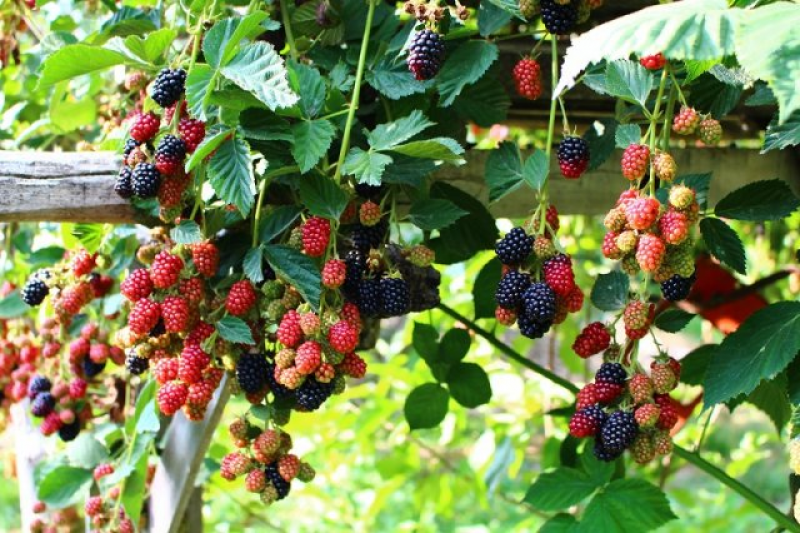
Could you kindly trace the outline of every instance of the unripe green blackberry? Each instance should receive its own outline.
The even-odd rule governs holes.
[[[709,146],[714,146],[720,142],[722,135],[722,128],[720,122],[712,118],[706,118],[699,123],[697,132],[700,139],[703,143]]]
[[[519,7],[520,11],[525,19],[530,20],[538,14],[540,10],[540,0],[519,0]]]

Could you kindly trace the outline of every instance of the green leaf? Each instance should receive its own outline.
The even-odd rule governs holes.
[[[441,423],[448,411],[449,395],[448,390],[436,383],[427,383],[417,387],[410,393],[405,402],[404,409],[405,417],[411,430],[431,428],[435,427]]]
[[[156,382],[152,379],[147,381],[137,394],[136,402],[134,412],[134,416],[126,418],[125,425],[125,433],[132,437],[135,433],[140,432],[140,423],[143,431],[148,431],[157,432],[160,424],[157,416],[155,412],[155,400]],[[156,415],[154,421],[150,420],[146,420],[151,414]],[[154,428],[149,427],[153,421]]]
[[[428,198],[418,200],[413,203],[408,214],[408,220],[421,229],[427,231],[437,230],[451,225],[468,213],[449,200]]]
[[[782,373],[777,376],[775,380],[762,382],[747,398],[747,402],[755,406],[769,417],[775,426],[776,430],[779,434],[790,419],[792,411],[787,390],[787,384],[786,374]]]
[[[605,74],[605,89],[612,96],[639,103],[643,107],[653,86],[653,75],[637,62],[624,59],[607,63]]]
[[[684,62],[686,73],[686,83],[692,82],[710,69],[715,65],[719,64],[719,59],[714,59],[701,61],[697,61],[689,59]]]
[[[512,20],[512,14],[491,2],[480,2],[478,12],[478,29],[481,36],[486,37],[496,32],[506,26]]]
[[[346,175],[354,175],[358,183],[366,183],[377,186],[381,184],[383,174],[387,166],[393,161],[390,156],[376,152],[371,151],[365,151],[361,148],[355,147],[350,150],[345,160],[343,171]]]
[[[50,99],[49,115],[52,126],[61,133],[67,133],[89,125],[95,122],[97,114],[97,105],[92,97],[88,97],[77,100],[66,91],[68,82],[60,82],[56,87]]]
[[[592,289],[590,298],[595,307],[603,311],[617,311],[621,309],[626,305],[629,287],[630,282],[628,276],[621,272],[614,271],[609,273],[599,275]]]
[[[619,124],[613,119],[609,118],[598,121],[595,121],[591,127],[585,132],[583,137],[589,146],[590,160],[588,171],[596,170],[610,157],[613,152],[616,145],[616,130]]]
[[[338,220],[348,204],[349,198],[346,192],[329,177],[314,173],[300,178],[298,182],[299,192],[301,201],[311,214],[333,220]]]
[[[577,532],[579,528],[579,524],[575,516],[567,513],[559,513],[548,520],[544,524],[538,531],[538,533],[573,533]]]
[[[227,64],[235,55],[242,40],[248,37],[254,36],[263,31],[260,27],[261,22],[268,16],[266,12],[258,11],[242,17],[228,18],[219,21],[204,34],[202,48],[206,62],[213,67],[219,68]]]
[[[254,283],[259,283],[264,280],[263,271],[263,249],[258,245],[257,247],[250,249],[245,256],[243,262],[243,270],[246,277]]]
[[[486,161],[485,174],[485,179],[489,189],[489,201],[493,203],[520,186],[523,180],[523,171],[520,150],[515,142],[505,141],[496,149],[491,151]]]
[[[83,44],[72,44],[63,47],[46,58],[42,65],[37,89],[46,89],[61,81],[72,79],[78,76],[104,70],[117,65],[126,64],[137,64],[127,56],[119,52],[100,47]]]
[[[615,144],[617,148],[626,148],[632,144],[639,144],[641,140],[641,129],[639,125],[635,124],[628,124],[624,125],[618,125],[615,132]]]
[[[769,180],[752,182],[730,193],[719,201],[715,207],[715,214],[720,217],[738,220],[758,221],[771,220],[777,220],[790,216],[800,205],[800,200],[793,193],[786,182],[781,180]]]
[[[41,248],[31,253],[27,258],[27,262],[31,265],[38,265],[49,266],[58,262],[64,258],[65,249],[60,246],[46,246],[48,247]]]
[[[293,142],[294,138],[288,122],[275,114],[266,110],[252,109],[249,112],[242,115],[240,121],[240,128],[246,137],[258,140],[267,141],[274,141],[279,140]]]
[[[259,242],[264,243],[268,243],[277,237],[292,225],[298,217],[300,213],[300,207],[292,205],[280,206],[273,209],[262,219],[259,232]]]
[[[24,315],[30,308],[22,299],[20,294],[18,291],[14,291],[0,300],[0,319],[6,319],[15,318]]]
[[[717,59],[734,54],[734,30],[744,11],[736,9],[729,9],[726,0],[686,0],[681,2],[651,6],[598,26],[573,40],[562,65],[560,81],[553,93],[554,98],[574,84],[581,71],[591,64],[606,60],[628,59],[632,54],[639,56],[661,52],[669,59],[682,60],[688,59],[699,60]]]
[[[151,33],[144,39],[138,36],[134,35],[127,37],[124,41],[125,46],[133,53],[149,63],[157,63],[163,54],[168,50],[175,40],[178,32],[172,28],[163,28]]]
[[[128,476],[123,488],[120,498],[126,514],[136,525],[140,520],[145,493],[147,492],[147,456],[141,458],[135,470]]]
[[[158,29],[159,24],[160,10],[153,10],[148,12],[127,6],[123,6],[122,8],[114,12],[112,16],[101,25],[101,35],[106,36],[114,35],[116,36],[139,35]]]
[[[222,74],[243,89],[250,92],[273,111],[277,109],[290,107],[297,103],[299,97],[290,89],[287,77],[287,72],[281,58],[270,44],[260,41],[244,47],[221,71]]]
[[[87,468],[93,468],[109,459],[109,453],[105,446],[98,441],[91,432],[80,433],[77,439],[69,443],[66,451],[69,460],[71,464]]]
[[[300,97],[299,105],[304,117],[309,118],[313,118],[317,116],[324,106],[326,94],[326,87],[325,82],[318,70],[314,68],[300,63],[292,62],[290,65],[289,75],[292,88]]]
[[[335,133],[335,129],[332,123],[327,120],[316,120],[312,121],[302,121],[293,125],[291,129],[294,140],[291,150],[294,158],[300,168],[301,173],[306,173],[314,167],[321,159],[325,154],[330,146]]]
[[[439,162],[425,159],[417,159],[402,155],[392,156],[393,162],[387,167],[382,177],[382,183],[408,185],[416,189],[420,189],[423,185],[426,177],[430,175],[439,165]]]
[[[442,69],[436,78],[436,83],[439,90],[441,107],[448,107],[453,104],[455,99],[467,85],[477,82],[486,72],[499,55],[497,46],[487,41],[473,40],[460,45],[447,59]]]
[[[191,244],[199,242],[203,240],[203,236],[202,231],[198,224],[192,220],[183,220],[170,231],[170,238],[178,244]]]
[[[641,533],[653,530],[668,522],[677,518],[670,508],[669,500],[659,488],[641,479],[619,479],[612,482],[594,496],[587,506],[580,524],[579,531],[587,533],[601,531],[605,533]]]
[[[422,82],[415,80],[413,76],[409,73],[407,65],[403,61],[394,63],[388,57],[384,57],[374,68],[366,73],[366,80],[372,87],[383,95],[391,100],[397,100],[415,94],[423,93],[433,85],[434,81],[430,80]]]
[[[415,322],[412,337],[412,344],[415,350],[422,358],[428,362],[433,361],[437,359],[439,350],[438,343],[438,331],[431,325],[419,322]]]
[[[492,4],[522,21],[526,21],[520,11],[518,2],[514,0],[487,0]]]
[[[201,143],[190,156],[185,165],[185,169],[187,173],[191,171],[207,157],[211,154],[226,140],[233,135],[232,130],[227,127],[222,127],[224,128],[214,134],[213,130],[208,132],[206,136]]]
[[[461,405],[468,408],[475,408],[489,402],[492,395],[492,391],[488,376],[484,370],[477,364],[460,362],[454,365],[447,374],[447,382],[451,396]]]
[[[800,111],[792,114],[786,122],[782,124],[778,125],[778,116],[774,117],[767,127],[763,147],[761,153],[765,153],[775,149],[782,149],[800,144]]]
[[[439,346],[438,354],[438,358],[449,364],[454,364],[459,362],[465,358],[469,350],[471,343],[470,333],[467,330],[459,328],[452,328],[445,333]]]
[[[664,331],[672,333],[677,333],[686,327],[696,315],[687,312],[679,309],[668,309],[657,316],[655,320],[655,326]]]
[[[221,338],[233,343],[249,345],[255,344],[250,327],[242,319],[230,315],[226,315],[216,323],[216,328]]]
[[[319,308],[321,289],[321,280],[319,268],[311,258],[290,247],[281,245],[269,245],[264,248],[266,259],[270,265],[281,278],[292,284],[315,310]]]
[[[702,113],[707,113],[715,118],[720,119],[732,111],[738,103],[741,97],[743,90],[742,85],[733,85],[721,82],[717,78],[710,74],[704,74],[693,83],[691,92],[688,99],[688,103]]]
[[[501,278],[502,266],[499,260],[495,257],[484,265],[474,282],[473,289],[473,298],[475,309],[475,319],[495,317],[496,302],[495,297],[495,289]]]
[[[197,64],[189,73],[185,85],[185,96],[188,110],[191,115],[203,120],[208,120],[208,115],[207,110],[212,90],[214,86],[213,81],[215,78],[215,74],[212,68],[204,64]]]
[[[708,366],[718,346],[715,344],[706,344],[698,347],[681,359],[681,383],[698,386],[703,384]]]
[[[699,227],[703,238],[711,254],[722,262],[741,274],[746,274],[746,260],[743,245],[737,234],[724,222],[716,218],[705,218],[700,221]]]
[[[431,197],[450,200],[469,214],[458,220],[452,225],[440,230],[440,236],[430,241],[429,245],[436,253],[437,263],[448,264],[459,262],[471,257],[480,250],[493,249],[499,236],[494,217],[489,213],[484,205],[473,196],[446,183],[436,181],[431,188]]]
[[[408,115],[392,122],[378,125],[367,137],[370,147],[376,151],[391,149],[407,141],[435,124],[429,120],[418,110],[414,110]]]
[[[100,248],[107,234],[107,227],[103,224],[78,223],[73,227],[72,234],[89,253],[94,253]]]
[[[540,192],[546,181],[549,171],[549,161],[544,151],[540,150],[535,150],[526,160],[522,170],[523,179],[527,185],[537,192]]]
[[[460,156],[465,152],[462,146],[453,139],[445,137],[437,137],[424,140],[414,141],[393,147],[391,151],[403,154],[410,157],[445,161],[457,164],[464,164],[464,159]]]
[[[487,74],[480,78],[476,83],[466,86],[455,100],[452,108],[457,114],[483,128],[489,128],[493,125],[506,121],[511,103],[509,96],[499,82],[500,72],[497,66],[491,68]],[[481,3],[481,8],[485,5],[492,5],[485,3]]]
[[[529,488],[523,500],[537,509],[545,511],[558,511],[579,503],[592,494],[599,487],[586,473],[572,468],[561,467],[541,474]]]
[[[92,471],[87,469],[71,466],[61,465],[48,472],[38,485],[37,490],[38,499],[42,501],[50,507],[56,509],[65,508],[84,498],[93,480]]]
[[[583,470],[597,487],[603,486],[611,480],[615,470],[615,462],[610,462],[600,461],[595,455],[591,446],[585,446],[580,458],[580,465]]]
[[[208,166],[208,173],[209,183],[220,198],[226,203],[235,205],[243,217],[247,216],[253,204],[256,191],[253,169],[250,158],[250,148],[247,142],[237,135],[233,138],[222,143],[217,151],[212,157]]]
[[[800,302],[779,302],[757,311],[733,333],[726,337],[714,354],[709,365],[705,381],[705,403],[709,406],[729,400],[741,394],[750,394],[762,380],[771,379],[786,368],[800,350],[800,337],[797,333],[800,329]]]

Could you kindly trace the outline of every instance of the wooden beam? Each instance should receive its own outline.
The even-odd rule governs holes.
[[[86,221],[120,223],[133,223],[137,221],[134,210],[113,192],[119,160],[118,155],[108,152],[86,153],[28,153],[0,152],[0,183],[3,187],[0,197],[0,222],[19,221],[48,221],[65,222]],[[726,194],[752,181],[779,178],[787,181],[796,193],[800,196],[800,158],[797,151],[789,149],[761,154],[755,150],[728,148],[687,148],[673,151],[680,174],[714,172],[709,199],[712,205]],[[622,153],[617,149],[601,167],[574,181],[561,178],[555,156],[551,162],[554,176],[551,186],[551,198],[563,214],[597,215],[605,213],[628,182],[620,174],[619,163]],[[434,175],[435,179],[446,181],[488,203],[488,189],[484,180],[485,164],[490,151],[472,150],[466,155],[467,163],[459,167],[445,166]],[[525,216],[534,207],[535,197],[529,189],[522,188],[489,207],[497,217],[517,218]]]

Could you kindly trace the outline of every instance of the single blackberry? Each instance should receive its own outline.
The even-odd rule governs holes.
[[[353,249],[348,251],[345,257],[346,273],[345,282],[342,287],[345,297],[349,300],[355,302],[359,302],[359,286],[366,268],[366,258],[364,253],[357,249]]]
[[[295,391],[288,388],[278,383],[275,378],[274,375],[276,364],[267,362],[266,369],[265,378],[271,392],[272,392],[276,399],[291,399],[295,397]]]
[[[389,317],[396,316],[400,316],[408,312],[410,305],[410,291],[408,283],[402,278],[384,278],[380,280],[380,297],[382,310],[381,315]]]
[[[442,36],[428,29],[418,32],[414,35],[408,48],[409,54],[406,61],[409,69],[414,75],[417,80],[429,80],[436,76],[440,69],[445,56],[445,48]]]
[[[598,383],[605,383],[623,386],[627,379],[627,373],[624,368],[620,363],[606,362],[601,365],[595,375],[595,381]]]
[[[498,305],[505,309],[516,310],[522,303],[522,297],[524,292],[530,287],[531,283],[530,276],[517,270],[510,270],[499,282],[495,292],[495,298]]]
[[[49,289],[45,282],[36,276],[33,276],[28,279],[21,292],[22,299],[28,306],[36,306],[40,305],[49,293]]]
[[[124,199],[130,199],[134,194],[132,179],[132,175],[133,173],[130,167],[124,166],[120,171],[116,181],[114,189],[118,196]]]
[[[178,101],[183,92],[186,78],[186,72],[182,69],[177,69],[173,70],[165,68],[161,70],[153,83],[150,94],[152,99],[163,108],[169,107]]]
[[[268,364],[264,354],[256,353],[248,353],[241,356],[236,365],[236,375],[237,381],[241,389],[247,393],[256,393],[262,390],[267,382]]]
[[[525,291],[522,296],[524,308],[524,314],[532,320],[543,323],[552,322],[555,316],[556,310],[556,301],[555,292],[545,283],[541,282],[537,282],[530,285]]]
[[[526,234],[524,229],[517,227],[508,232],[501,240],[496,243],[495,252],[501,262],[506,265],[517,265],[523,262],[532,253],[534,238]]]
[[[140,375],[147,371],[149,367],[149,361],[147,358],[137,357],[133,351],[130,351],[126,359],[126,369],[133,375]]]
[[[59,438],[64,442],[69,442],[73,440],[77,437],[81,430],[80,421],[77,419],[70,424],[66,424],[61,427],[58,431]]]
[[[96,363],[92,361],[89,357],[84,357],[82,364],[83,370],[87,378],[91,378],[101,373],[105,369],[106,365],[106,360],[101,363]]]
[[[139,147],[142,143],[132,138],[128,138],[125,143],[123,151],[123,155],[125,159],[132,153],[135,148]]]
[[[140,163],[134,170],[132,176],[132,186],[134,194],[140,198],[151,198],[156,196],[158,192],[161,180],[161,175],[153,164],[147,163]]]
[[[547,31],[555,35],[563,35],[567,34],[575,27],[578,17],[578,11],[572,2],[565,5],[561,5],[553,0],[541,0],[541,17]]]
[[[610,415],[605,423],[600,430],[599,437],[605,450],[611,453],[619,453],[623,451],[631,445],[637,436],[639,429],[638,424],[635,419],[633,413],[624,411],[616,411]]]
[[[521,333],[524,336],[531,339],[535,339],[542,338],[549,330],[552,325],[552,320],[543,322],[536,321],[523,314],[518,317],[517,322]]]
[[[28,395],[31,399],[35,398],[38,394],[50,391],[52,386],[51,382],[48,378],[44,376],[36,375],[30,381],[28,387]]]
[[[186,154],[186,145],[184,141],[174,135],[168,134],[162,138],[157,147],[155,155],[158,156],[172,156],[182,160]]]
[[[358,300],[357,304],[362,315],[369,317],[374,317],[380,314],[383,306],[381,299],[381,290],[380,281],[376,279],[364,279],[360,281],[358,288]]]
[[[585,415],[590,418],[596,422],[598,427],[602,427],[603,424],[607,421],[608,417],[607,413],[597,404],[584,408],[580,411]]]
[[[319,382],[313,375],[308,377],[296,391],[297,402],[298,406],[308,411],[315,411],[330,397],[334,389],[334,385],[333,381],[326,383]]]
[[[370,249],[379,248],[387,234],[388,228],[388,221],[384,217],[379,223],[373,226],[365,226],[359,223],[353,230],[351,236],[354,248],[366,255]]]
[[[275,488],[278,494],[278,500],[282,500],[289,494],[291,486],[280,474],[278,468],[277,461],[275,461],[266,466],[264,471],[267,479]]]
[[[160,337],[166,333],[166,327],[162,317],[159,317],[158,321],[154,327],[150,331],[148,335],[152,338]]]
[[[693,272],[691,276],[687,278],[682,277],[676,274],[661,284],[661,289],[663,297],[669,301],[678,301],[686,299],[688,296],[696,279],[696,273]]]
[[[557,154],[560,168],[562,175],[568,178],[579,178],[586,170],[590,161],[590,155],[588,143],[583,138],[572,136],[566,138],[559,143]]]
[[[50,392],[40,392],[34,399],[31,404],[31,413],[36,417],[44,417],[51,413],[56,405],[56,401]]]
[[[618,458],[622,455],[623,451],[612,452],[606,449],[602,442],[600,438],[596,438],[594,443],[593,450],[595,457],[601,461],[606,462],[612,462]]]

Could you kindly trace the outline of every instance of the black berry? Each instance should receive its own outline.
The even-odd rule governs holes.
[[[358,223],[354,229],[351,236],[354,248],[360,251],[364,254],[368,253],[370,249],[379,248],[387,234],[388,230],[388,220],[382,219],[375,226],[365,226]]]
[[[408,312],[410,305],[410,291],[408,283],[403,278],[384,278],[380,280],[380,295],[382,306],[382,315],[387,317],[400,316]]]
[[[517,265],[525,261],[532,252],[534,239],[530,236],[526,234],[525,230],[521,228],[513,228],[506,236],[496,243],[495,252],[501,262],[506,265]]]
[[[429,80],[436,76],[440,69],[444,59],[445,51],[444,43],[442,37],[438,34],[428,29],[415,33],[408,48],[409,54],[406,61],[410,71],[412,72],[417,80]]]
[[[265,469],[265,475],[267,479],[275,488],[278,494],[278,500],[282,500],[289,494],[291,486],[280,474],[278,469],[277,462],[274,462],[267,465]]]
[[[316,411],[331,395],[334,388],[333,382],[325,383],[317,381],[314,376],[308,376],[301,386],[296,391],[297,405],[307,411]]]
[[[79,420],[77,419],[70,424],[66,424],[61,427],[58,432],[59,437],[62,441],[67,442],[74,440],[78,435],[81,429]]]
[[[358,304],[359,310],[364,316],[373,317],[380,315],[382,309],[380,281],[375,279],[364,279],[360,281],[358,288]]]
[[[562,35],[567,34],[575,27],[578,17],[578,12],[575,6],[571,3],[564,5],[558,4],[552,0],[541,0],[540,8],[542,21],[548,32],[557,35]]]
[[[44,417],[51,413],[56,403],[55,398],[48,392],[40,392],[34,399],[31,404],[31,413],[36,417]]]
[[[557,154],[560,168],[563,175],[569,178],[578,178],[587,168],[590,161],[590,153],[588,144],[582,137],[567,137],[559,143]]]
[[[132,176],[132,186],[134,194],[138,197],[143,198],[151,198],[156,196],[158,192],[161,180],[161,176],[154,164],[146,163],[140,163],[134,170]]]
[[[511,270],[499,281],[495,294],[495,298],[498,305],[503,308],[513,310],[518,308],[522,303],[522,295],[531,283],[530,277],[526,274],[516,270]]]
[[[131,198],[134,194],[132,179],[132,170],[126,166],[121,169],[116,181],[114,189],[118,196],[125,199]]]
[[[661,284],[661,289],[663,297],[667,300],[672,301],[678,301],[686,299],[688,296],[696,279],[696,273],[694,273],[688,278],[684,278],[678,275],[673,276]]]
[[[615,460],[622,455],[623,451],[611,452],[605,448],[600,438],[597,438],[594,443],[593,452],[596,458],[604,462],[611,462]]]
[[[38,394],[43,392],[47,392],[51,390],[51,382],[47,377],[38,375],[31,378],[28,387],[28,394],[29,398],[35,398]]]
[[[29,279],[24,286],[21,292],[21,296],[24,302],[30,306],[37,306],[42,303],[42,302],[49,293],[49,289],[45,282],[37,277],[35,276]]]
[[[556,301],[555,293],[550,286],[542,282],[537,282],[530,285],[525,291],[522,296],[525,316],[532,320],[543,323],[552,322],[555,316],[556,308]]]
[[[183,92],[186,78],[186,72],[182,69],[170,70],[172,69],[163,69],[156,78],[151,89],[150,95],[153,100],[163,108],[168,107],[177,102]]]
[[[600,431],[599,436],[602,446],[607,452],[614,453],[622,452],[634,442],[639,430],[638,425],[632,413],[623,411],[616,411],[610,415],[608,419],[603,425]]]
[[[85,357],[82,364],[84,373],[87,378],[91,378],[97,375],[103,371],[106,365],[106,360],[101,363],[96,363],[89,358],[90,357]]]
[[[126,368],[131,374],[136,375],[140,375],[147,371],[149,367],[149,360],[146,358],[139,357],[132,352],[127,355],[126,361]]]
[[[527,338],[534,339],[542,338],[549,330],[552,325],[552,321],[548,321],[542,322],[534,320],[523,314],[518,317],[518,325],[521,333]]]
[[[624,386],[627,379],[627,373],[622,365],[618,363],[606,362],[601,365],[595,375],[595,381],[598,383],[604,383]]]
[[[236,365],[236,375],[237,381],[241,389],[247,393],[256,393],[262,390],[266,384],[267,378],[268,364],[264,354],[256,354],[248,353],[241,356]]]
[[[163,136],[162,141],[160,141],[156,150],[156,156],[161,155],[167,155],[182,159],[186,156],[186,145],[184,141],[177,137],[170,134]]]

